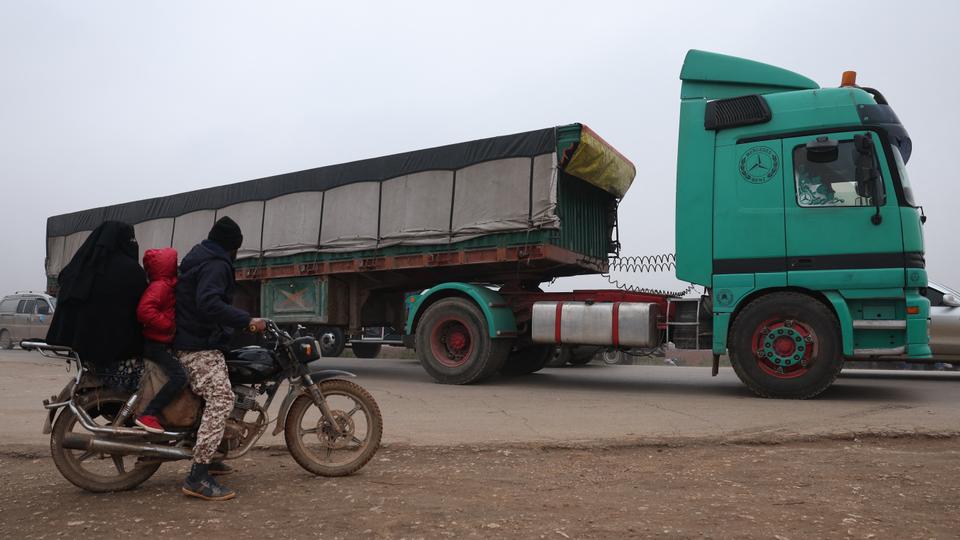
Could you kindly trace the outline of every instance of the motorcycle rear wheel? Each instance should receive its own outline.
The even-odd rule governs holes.
[[[309,394],[305,393],[296,398],[285,419],[284,434],[287,447],[295,461],[306,470],[320,476],[335,477],[353,474],[364,466],[378,450],[382,435],[382,416],[376,401],[364,388],[352,382],[339,379],[331,379],[319,383],[321,391],[344,435],[335,436]]]
[[[81,489],[96,493],[123,491],[135,488],[151,477],[160,468],[161,462],[140,461],[137,456],[127,455],[117,455],[88,451],[65,449],[62,444],[64,437],[72,432],[86,434],[90,433],[78,425],[78,417],[68,408],[64,408],[59,414],[53,426],[51,437],[51,453],[55,465],[63,477]],[[93,419],[102,418],[110,422],[123,406],[129,394],[114,390],[100,390],[76,398],[79,406],[84,408]]]

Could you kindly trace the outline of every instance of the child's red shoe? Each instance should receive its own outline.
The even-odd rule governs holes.
[[[136,418],[134,423],[151,433],[163,433],[164,429],[156,416],[150,415],[144,415]]]

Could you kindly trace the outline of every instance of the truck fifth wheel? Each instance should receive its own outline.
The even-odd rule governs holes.
[[[910,137],[881,92],[857,85],[852,71],[844,74],[840,87],[825,88],[797,73],[749,60],[692,50],[682,66],[676,193],[676,277],[705,288],[699,299],[615,290],[544,292],[539,285],[557,277],[606,272],[620,265],[617,207],[635,179],[635,166],[587,126],[573,124],[307,170],[186,193],[55,216],[48,219],[46,268],[50,292],[56,292],[56,276],[94,227],[108,218],[134,223],[141,248],[172,246],[184,254],[220,216],[231,216],[245,231],[237,262],[238,303],[248,310],[287,324],[302,324],[324,338],[325,351],[336,355],[348,344],[359,357],[374,357],[383,343],[413,346],[424,369],[440,383],[470,384],[499,373],[519,376],[543,368],[554,347],[647,348],[667,340],[679,348],[712,348],[715,363],[727,353],[739,378],[760,397],[809,398],[830,387],[848,357],[929,357],[921,217],[905,169],[912,150]],[[371,338],[372,327],[392,328],[399,336]]]

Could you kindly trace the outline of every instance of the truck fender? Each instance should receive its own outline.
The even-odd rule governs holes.
[[[291,384],[286,395],[281,403],[276,422],[272,435],[276,436],[284,429],[286,418],[290,408],[297,397],[304,392],[304,388],[298,384]],[[343,377],[356,377],[356,375],[347,371],[337,370],[311,370],[309,374],[315,383],[325,380]]]
[[[842,351],[845,356],[852,356],[854,353],[853,320],[848,304],[841,294],[835,291],[826,291],[822,293],[830,303],[834,310],[840,326],[842,346]]]
[[[405,335],[413,335],[416,324],[420,316],[431,304],[440,299],[453,296],[465,297],[471,299],[482,311],[487,322],[490,338],[511,338],[517,336],[517,329],[516,318],[512,308],[499,293],[481,285],[457,282],[448,282],[433,287],[418,295],[412,295],[407,298],[408,312],[404,331]]]

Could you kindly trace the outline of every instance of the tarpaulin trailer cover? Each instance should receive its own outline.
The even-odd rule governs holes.
[[[558,212],[558,184],[560,178],[573,176],[606,191],[609,198],[622,198],[636,174],[632,164],[585,126],[573,124],[301,171],[168,196],[115,205],[50,217],[47,224],[47,276],[55,277],[93,229],[105,220],[119,220],[134,224],[141,251],[151,248],[173,246],[183,256],[191,246],[204,238],[217,218],[230,215],[243,229],[244,240],[238,254],[239,259],[278,257],[313,252],[343,253],[401,246],[449,245],[491,234],[561,228],[561,217]],[[573,226],[577,216],[567,216]]]

